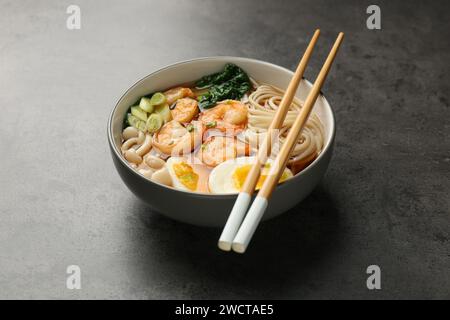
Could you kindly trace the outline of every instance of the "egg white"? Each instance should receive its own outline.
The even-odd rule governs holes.
[[[252,164],[256,161],[256,157],[241,157],[234,159],[230,159],[220,164],[213,169],[210,174],[208,183],[210,192],[217,194],[222,194],[239,193],[239,190],[235,187],[233,179],[233,175],[236,169],[244,165]],[[287,168],[285,170],[289,178],[293,176],[292,172]],[[273,160],[269,159],[266,163],[273,164]]]
[[[181,182],[177,176],[173,167],[176,164],[183,163],[187,163],[185,158],[178,157],[171,157],[167,160],[166,164],[169,174],[172,180],[173,187],[184,191],[193,192],[185,186]]]

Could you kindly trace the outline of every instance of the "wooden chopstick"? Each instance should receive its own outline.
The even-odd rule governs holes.
[[[344,36],[341,31],[338,36],[303,106],[288,134],[288,135],[279,152],[270,170],[268,175],[256,197],[232,243],[232,248],[235,252],[244,253],[264,213],[271,195],[280,178],[286,167],[290,155],[312,110],[315,103],[337,53]]]
[[[250,203],[251,197],[254,191],[261,172],[261,168],[265,163],[271,152],[272,139],[283,123],[290,106],[295,96],[297,89],[302,78],[308,62],[311,56],[315,45],[320,34],[320,30],[317,28],[302,58],[301,59],[295,72],[283,97],[279,107],[268,129],[267,134],[263,142],[259,148],[255,163],[252,166],[247,176],[243,187],[238,196],[221,235],[218,243],[218,247],[223,250],[227,251],[231,251],[232,242],[241,224]]]

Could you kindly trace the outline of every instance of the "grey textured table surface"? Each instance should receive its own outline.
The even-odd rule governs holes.
[[[382,30],[374,31],[366,29],[366,7],[371,3],[363,1],[128,1],[0,1],[0,154],[0,298],[417,298],[450,298],[450,235],[449,196],[450,182],[449,42],[448,1],[398,2],[377,1],[382,11]],[[261,226],[248,253],[244,255],[225,254],[214,247],[220,231],[180,224],[153,213],[127,190],[114,169],[107,145],[106,120],[117,99],[135,81],[164,65],[198,56],[233,55],[266,60],[292,69],[316,26],[324,31],[306,77],[313,80],[338,31],[346,31],[346,39],[324,89],[336,113],[338,127],[335,154],[326,177],[309,198],[285,215]],[[370,291],[366,288],[366,267],[372,264],[380,265],[382,273],[382,290]],[[66,7],[72,3],[80,5],[82,29],[71,31],[66,29]],[[66,289],[66,266],[78,264],[82,271],[82,290]]]

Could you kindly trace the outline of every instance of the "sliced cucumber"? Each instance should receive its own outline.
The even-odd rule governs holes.
[[[147,120],[147,113],[138,106],[134,106],[132,107],[131,108],[131,114],[136,117],[140,120],[145,121]]]
[[[151,98],[151,104],[155,106],[164,104],[165,102],[166,104],[166,98],[164,94],[159,92],[158,92],[154,94],[153,95]]]
[[[145,132],[147,131],[146,122],[141,120],[135,116],[129,113],[128,112],[127,117],[128,124],[136,128],[141,131]]]
[[[162,116],[158,113],[152,113],[149,117],[146,123],[146,125],[148,132],[152,133],[156,132],[161,128],[163,124],[163,120]]]
[[[154,111],[160,115],[161,115],[162,118],[164,122],[165,123],[169,122],[172,118],[169,106],[166,102],[165,104],[161,104],[163,105],[156,106]]]
[[[154,105],[151,103],[151,99],[146,97],[142,97],[144,98],[141,98],[139,105],[140,108],[148,113],[152,113],[154,109]]]

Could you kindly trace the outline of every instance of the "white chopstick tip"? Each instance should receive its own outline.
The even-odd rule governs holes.
[[[218,248],[224,251],[231,251],[232,246],[231,243],[232,242],[226,241],[220,241],[219,239],[218,244]]]
[[[242,254],[245,253],[247,247],[243,244],[239,243],[233,243],[232,246],[232,248],[234,252]]]
[[[232,247],[232,242],[243,220],[246,213],[251,200],[251,195],[245,192],[241,192],[238,196],[228,219],[220,237],[218,244],[219,249],[226,251],[230,251]]]
[[[232,248],[235,252],[239,253],[243,253],[245,252],[252,237],[268,205],[268,201],[265,197],[257,196],[253,202],[242,224],[237,233],[235,238],[233,239]]]

